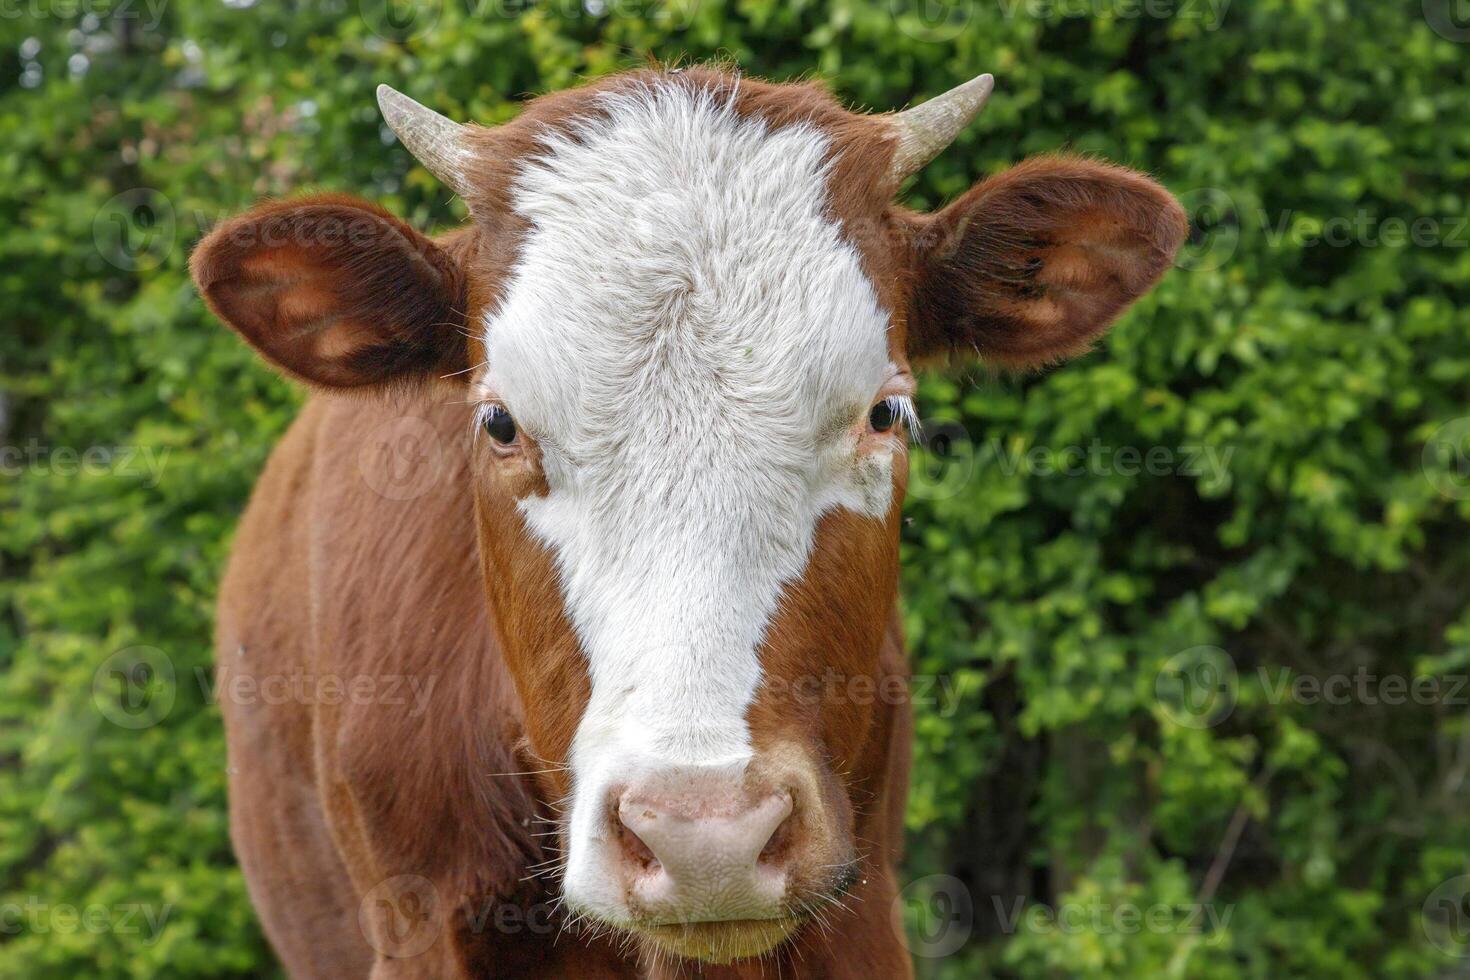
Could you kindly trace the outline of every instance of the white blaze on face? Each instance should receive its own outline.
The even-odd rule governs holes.
[[[608,791],[659,767],[742,767],[752,751],[745,715],[762,678],[757,651],[784,586],[803,575],[819,515],[836,506],[884,516],[892,496],[890,452],[859,456],[854,430],[891,372],[886,333],[889,321],[853,250],[825,212],[827,137],[809,125],[776,130],[732,112],[724,98],[673,83],[604,96],[605,117],[579,122],[575,139],[548,135],[545,154],[525,166],[512,194],[515,206],[531,225],[502,305],[486,317],[487,387],[540,444],[549,493],[519,502],[527,526],[555,554],[567,612],[588,660],[592,691],[572,748],[573,796],[567,895],[574,905],[616,919],[622,897],[602,858]]]

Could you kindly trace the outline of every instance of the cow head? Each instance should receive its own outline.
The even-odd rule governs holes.
[[[516,121],[494,129],[456,124],[386,88],[379,95],[387,122],[423,163],[468,203],[472,225],[435,243],[370,204],[332,196],[263,207],[214,231],[194,256],[194,275],[213,308],[276,365],[314,385],[337,390],[413,383],[459,384],[473,416],[472,478],[486,595],[525,710],[525,736],[546,798],[558,808],[567,906],[675,953],[716,961],[767,951],[855,882],[868,855],[860,830],[883,795],[892,699],[852,693],[883,691],[882,650],[893,637],[900,507],[905,492],[916,362],[958,352],[1011,368],[1039,366],[1082,351],[1166,270],[1186,228],[1170,194],[1139,173],[1067,156],[1031,160],[982,182],[938,214],[917,214],[891,203],[900,183],[948,143],[990,95],[989,75],[896,116],[850,114],[816,85],[771,85],[708,69],[636,72],[533,101]]]

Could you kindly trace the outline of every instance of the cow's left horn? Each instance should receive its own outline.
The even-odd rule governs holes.
[[[993,75],[986,73],[921,104],[891,116],[898,143],[890,171],[891,177],[895,183],[913,174],[927,164],[955,139],[958,134],[984,107],[993,89]]]
[[[440,180],[462,197],[466,197],[469,184],[467,174],[470,151],[464,144],[465,127],[422,105],[387,85],[379,85],[377,92],[378,103],[385,121],[408,151]]]

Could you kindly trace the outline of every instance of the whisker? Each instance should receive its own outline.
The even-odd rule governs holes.
[[[564,771],[566,767],[557,767],[557,768],[516,772],[489,773],[485,774],[492,777],[509,777],[526,776],[542,774],[560,771]]]

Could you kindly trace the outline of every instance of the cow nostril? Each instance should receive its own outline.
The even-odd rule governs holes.
[[[795,831],[795,813],[787,815],[771,835],[759,854],[758,863],[765,865],[774,865],[783,862],[792,847]]]
[[[625,823],[619,820],[618,824],[620,841],[625,854],[634,865],[644,870],[656,870],[661,864],[652,850],[642,838]]]

